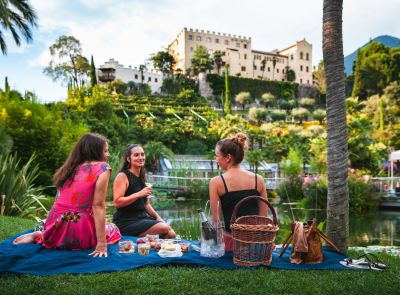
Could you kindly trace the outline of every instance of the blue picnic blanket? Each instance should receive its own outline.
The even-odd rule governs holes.
[[[161,258],[152,248],[149,255],[143,256],[139,255],[136,250],[134,254],[123,254],[119,253],[117,244],[108,246],[108,258],[93,257],[88,255],[92,250],[75,251],[52,249],[47,249],[37,244],[29,244],[13,245],[12,242],[18,235],[16,235],[0,243],[0,274],[12,273],[44,276],[56,274],[82,274],[102,272],[120,271],[133,269],[146,266],[158,266],[170,264],[177,265],[187,265],[225,269],[234,269],[241,268],[233,263],[233,253],[228,253],[220,258],[211,258],[201,257],[199,252],[197,252],[192,249],[181,257],[167,258]],[[290,247],[280,259],[278,256],[280,248],[277,248],[273,253],[272,263],[268,267],[280,269],[303,270],[342,270],[348,268],[338,263],[347,257],[324,248],[324,262],[320,264],[309,265],[305,264],[296,265],[289,262]],[[122,240],[136,240],[135,237],[124,236]],[[191,243],[198,243],[191,241],[187,241]]]

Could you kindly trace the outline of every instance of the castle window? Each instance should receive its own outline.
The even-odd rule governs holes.
[[[306,53],[306,60],[309,60],[309,53]]]
[[[212,41],[213,40],[209,37],[207,37],[207,42],[211,43]]]
[[[300,65],[300,71],[303,71],[303,65]]]
[[[268,72],[270,72],[270,67],[267,68]]]
[[[239,48],[240,48],[240,42],[236,42],[236,47]]]
[[[291,60],[295,59],[294,58],[292,53],[291,56]]]
[[[247,59],[247,54],[244,54],[244,59]]]
[[[277,68],[277,73],[279,73],[279,68]]]
[[[156,79],[155,77],[155,83],[159,82],[158,81],[157,77]]]
[[[243,46],[246,50],[247,48],[247,44],[244,44]]]
[[[310,67],[306,66],[306,72],[309,72],[309,68]]]
[[[202,41],[202,40],[201,36],[197,36],[196,39],[198,41]]]
[[[216,45],[217,44],[219,44],[219,39],[217,37],[215,40]]]
[[[303,58],[303,54],[304,56],[303,52],[300,52],[300,58],[302,61]]]
[[[227,45],[229,45],[229,40],[224,40],[224,44]]]
[[[188,40],[193,40],[193,35],[188,35]]]
[[[151,77],[148,77],[148,82],[151,82]]]
[[[241,69],[241,71],[246,71],[246,67],[244,66],[242,66]]]
[[[253,65],[254,70],[257,70],[257,66],[255,65]]]
[[[302,79],[300,79],[300,83],[302,83]]]
[[[136,73],[134,76],[134,79],[138,80],[136,79],[138,79],[138,75]]]

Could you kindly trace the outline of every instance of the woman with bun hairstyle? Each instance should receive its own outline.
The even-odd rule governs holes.
[[[123,156],[123,163],[120,171],[115,178],[113,186],[114,207],[117,209],[113,217],[113,220],[120,230],[123,235],[136,236],[144,236],[147,234],[158,234],[163,238],[175,238],[176,235],[172,228],[161,218],[152,206],[148,198],[152,192],[152,188],[145,185],[146,181],[145,162],[145,154],[143,148],[138,144],[129,144],[125,150]]]
[[[82,136],[73,149],[65,162],[54,175],[54,183],[57,189],[56,200],[46,219],[44,232],[36,231],[20,236],[14,240],[14,244],[38,243],[47,248],[53,248],[73,250],[81,250],[93,248],[92,257],[107,257],[107,244],[115,243],[120,240],[121,235],[117,227],[111,223],[106,223],[106,209],[105,205],[106,195],[111,168],[107,162],[109,155],[107,139],[103,136],[98,134],[87,134]]]
[[[215,150],[215,159],[223,172],[224,173],[211,179],[209,185],[209,191],[212,217],[214,222],[218,220],[222,213],[225,226],[224,238],[226,251],[233,251],[233,246],[230,225],[233,210],[237,203],[244,198],[255,195],[267,198],[266,186],[263,178],[259,175],[243,169],[240,165],[244,158],[245,151],[247,148],[248,137],[243,133],[239,133],[232,137],[220,140],[217,144]],[[247,215],[265,215],[267,211],[266,205],[256,200],[251,200],[240,206],[236,217]]]

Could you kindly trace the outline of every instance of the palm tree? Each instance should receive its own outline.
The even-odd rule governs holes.
[[[261,66],[262,72],[262,77],[261,75],[262,78],[260,79],[263,79],[264,74],[267,61],[265,57],[261,62],[262,68]]]
[[[274,55],[272,58],[273,70],[273,75],[272,80],[274,80],[275,66],[276,68],[277,59]]]
[[[347,174],[348,162],[348,150],[346,116],[344,63],[343,50],[342,20],[343,6],[343,0],[324,0],[323,5],[323,58],[325,65],[326,84],[327,128],[327,168],[328,172],[327,223],[327,235],[339,248],[342,252],[347,252],[347,247],[349,216],[348,172]]]
[[[28,44],[32,41],[32,33],[31,28],[37,28],[37,16],[35,11],[31,5],[29,4],[27,0],[0,0],[0,27],[3,29],[0,29],[0,48],[4,56],[7,54],[7,46],[5,42],[3,32],[6,31],[10,31],[15,42],[19,47],[21,44],[21,37],[23,37]]]
[[[166,147],[163,143],[156,141],[151,141],[144,145],[143,149],[144,148],[148,165],[146,165],[148,169],[155,173],[161,170],[160,159],[163,158],[170,158],[174,155],[172,151]]]

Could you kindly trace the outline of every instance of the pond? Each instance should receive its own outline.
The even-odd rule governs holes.
[[[371,213],[358,215],[351,214],[349,222],[350,227],[349,240],[349,246],[366,246],[370,245],[393,246],[400,246],[400,211],[379,211]],[[199,225],[197,208],[205,208],[206,201],[201,200],[179,201],[174,201],[170,199],[164,200],[157,200],[157,198],[153,201],[159,215],[169,223],[184,237],[193,239],[197,239],[199,235]],[[280,226],[280,231],[277,237],[277,243],[282,243],[290,233],[290,224],[293,219],[304,221],[315,217],[318,223],[324,223],[325,219],[325,211],[320,211],[294,208],[293,204],[282,203],[276,199],[272,201],[273,205],[276,210]]]

